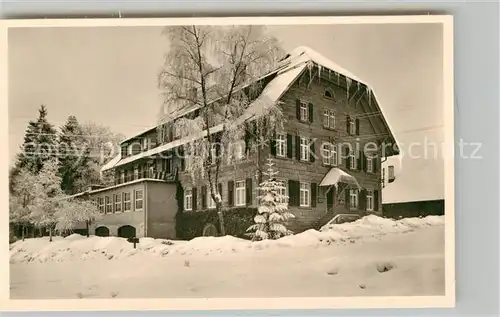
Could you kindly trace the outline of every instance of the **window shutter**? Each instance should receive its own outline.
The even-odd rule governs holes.
[[[271,139],[270,146],[271,155],[276,156],[276,137],[274,133]]]
[[[375,155],[373,156],[372,157],[372,163],[373,171],[375,174],[378,170],[378,163],[379,161],[377,156]]]
[[[309,155],[310,162],[315,162],[315,143],[313,140],[310,145],[310,157]]]
[[[350,209],[350,190],[349,188],[345,188],[345,207],[346,209]]]
[[[359,191],[359,197],[358,195],[359,205],[359,210],[365,211],[366,209],[366,190],[363,189]]]
[[[374,211],[378,211],[379,209],[379,190],[374,190],[373,195],[374,193]]]
[[[246,205],[248,206],[252,205],[252,180],[251,178],[247,178],[246,181],[246,187],[245,185],[246,193]]]
[[[287,156],[288,158],[292,158],[293,144],[293,139],[292,135],[288,134],[287,135]]]
[[[228,206],[233,206],[234,198],[233,191],[234,193],[234,181],[228,181]]]
[[[345,146],[344,150],[346,161],[346,168],[349,169],[350,169],[351,163],[351,158],[349,154],[350,150],[349,152],[349,146]]]
[[[296,99],[296,116],[299,121],[300,119],[300,106],[301,104],[300,99]]]
[[[195,211],[196,211],[197,207],[197,188],[195,187],[193,188],[192,189],[192,210]]]
[[[316,207],[317,195],[317,184],[315,183],[311,183],[311,207]]]
[[[365,153],[363,152],[365,151],[361,151],[362,161],[363,166],[362,170],[365,172],[367,172],[367,157]],[[373,164],[373,161],[372,162]]]
[[[313,121],[314,110],[313,109],[313,105],[314,104],[310,103],[308,105],[308,118],[310,123],[314,122]]]
[[[357,118],[356,117],[355,123],[356,135],[360,135],[360,120]]]
[[[296,158],[299,162],[300,160],[300,136],[297,135],[295,138],[296,140],[296,147],[295,145],[296,153]]]
[[[221,201],[223,202],[223,196],[224,198],[223,194],[222,183],[219,183],[218,186],[218,192],[221,197]]]
[[[298,206],[298,190],[297,181],[291,180],[288,181],[289,195],[289,205],[292,206]]]
[[[362,162],[363,161],[362,156],[362,151],[358,150],[357,153],[358,153],[357,162],[357,166],[356,166],[358,171],[361,171],[363,169]]]
[[[346,117],[346,131],[349,135],[350,130],[349,132],[350,121],[350,117],[348,114]]]
[[[201,189],[201,199],[202,199],[201,203],[201,207],[202,209],[206,209],[207,207],[207,202],[206,204],[208,197],[207,199],[207,194],[210,194],[208,193],[207,192],[207,186],[202,186]]]
[[[168,141],[166,142],[171,142],[173,139],[173,123],[169,125],[168,128]]]

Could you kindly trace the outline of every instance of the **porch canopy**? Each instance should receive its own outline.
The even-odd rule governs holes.
[[[319,186],[333,186],[337,187],[338,182],[339,183],[344,183],[352,187],[355,187],[361,190],[362,188],[359,184],[355,177],[347,173],[341,169],[339,168],[333,167],[335,168],[331,168],[323,178]]]

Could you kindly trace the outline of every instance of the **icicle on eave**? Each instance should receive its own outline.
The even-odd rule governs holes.
[[[319,82],[321,80],[321,76],[322,66],[318,64],[317,66],[318,68],[318,76]]]
[[[367,86],[366,85],[366,89],[368,98],[368,102],[369,106],[371,106],[372,92],[371,88]]]
[[[349,77],[345,76],[346,81],[347,97],[348,102],[349,100],[349,93],[352,82],[352,81]]]

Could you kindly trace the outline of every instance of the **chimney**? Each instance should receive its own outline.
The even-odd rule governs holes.
[[[388,168],[388,182],[390,183],[394,182],[395,178],[394,171],[394,166],[392,165],[391,164]]]

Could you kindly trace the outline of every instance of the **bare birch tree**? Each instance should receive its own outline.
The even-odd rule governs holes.
[[[164,92],[164,103],[160,112],[159,136],[164,135],[165,123],[169,122],[183,112],[191,110],[197,111],[197,115],[183,117],[175,122],[174,128],[181,137],[188,137],[189,142],[183,146],[183,156],[187,160],[186,169],[193,179],[205,179],[208,183],[211,198],[215,201],[217,211],[221,217],[222,196],[217,186],[222,165],[238,158],[234,153],[241,150],[242,141],[250,135],[258,142],[267,138],[274,125],[281,124],[281,111],[278,105],[261,100],[259,119],[252,118],[252,129],[247,120],[239,120],[260,93],[265,83],[257,80],[275,68],[279,59],[283,55],[276,39],[266,33],[266,28],[259,26],[178,26],[165,28],[164,32],[169,41],[170,49],[166,55],[163,69],[159,76],[159,86]]]

